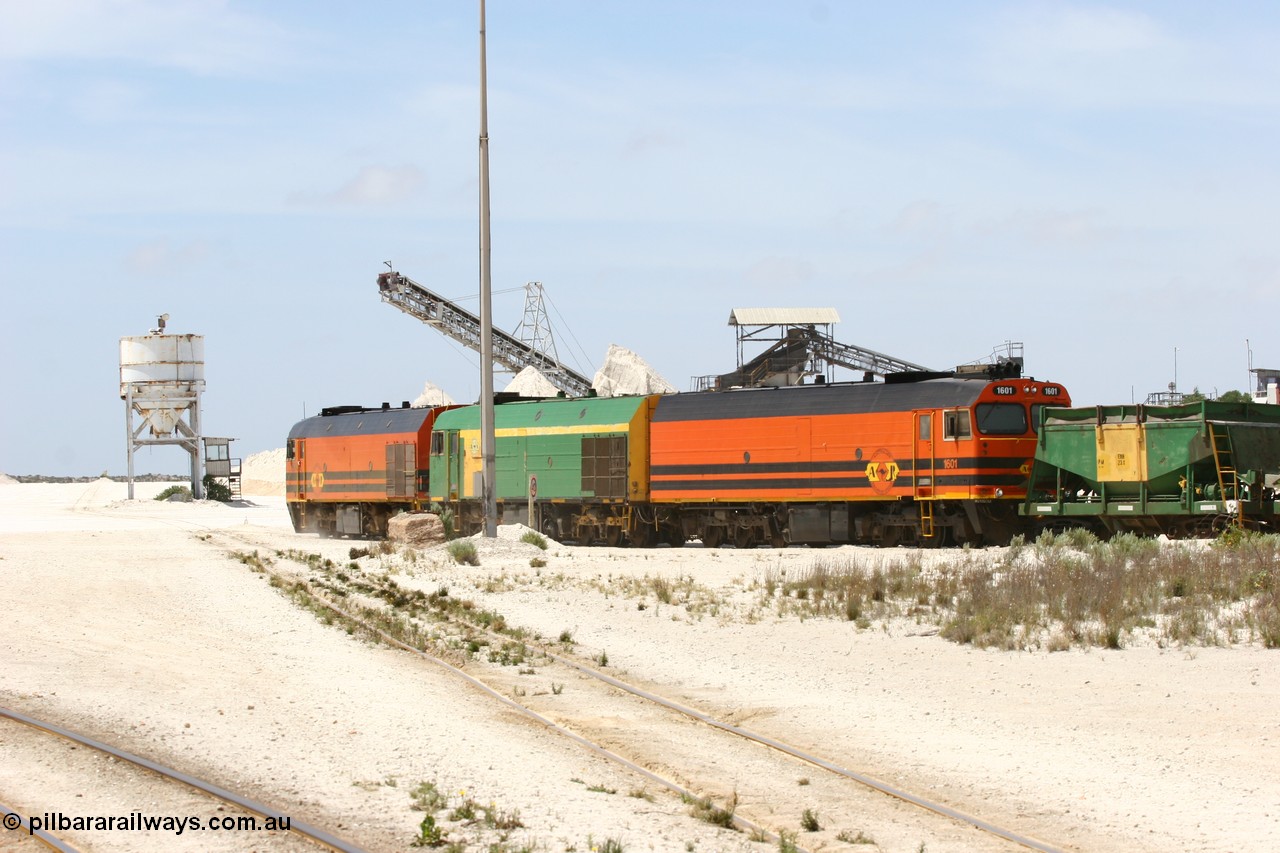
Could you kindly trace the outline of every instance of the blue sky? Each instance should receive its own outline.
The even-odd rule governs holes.
[[[613,342],[637,351],[675,386],[734,367],[737,346],[726,321],[732,307],[835,306],[838,339],[938,368],[976,359],[1006,340],[1024,341],[1029,373],[1065,383],[1079,404],[1139,402],[1176,376],[1181,390],[1245,388],[1250,344],[1254,367],[1280,367],[1280,246],[1274,234],[1280,219],[1280,8],[1266,3],[1140,3],[598,2],[489,0],[488,16],[494,323],[510,332],[522,318],[525,281],[544,283],[562,351],[590,375]],[[5,360],[0,470],[12,474],[125,472],[124,407],[118,396],[118,338],[145,333],[167,311],[170,332],[205,335],[204,432],[237,437],[237,456],[281,446],[291,424],[326,405],[412,400],[430,380],[463,402],[478,396],[478,357],[380,301],[374,280],[385,262],[444,296],[473,298],[477,290],[478,15],[476,2],[241,2],[226,0],[14,0],[0,5],[0,351]],[[138,471],[185,472],[187,456],[170,448],[139,451]]]

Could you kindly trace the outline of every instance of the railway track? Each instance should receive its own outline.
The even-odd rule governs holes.
[[[538,711],[536,697],[523,698],[502,666],[477,676],[449,662],[449,655],[404,642],[371,622],[370,615],[336,603],[325,592],[306,581],[307,594],[351,626],[446,669],[523,716],[624,767],[646,781],[694,803],[725,802],[733,825],[758,840],[783,841],[781,826],[800,812],[800,797],[787,806],[769,802],[769,797],[751,790],[753,779],[783,776],[795,779],[797,774],[809,772],[822,774],[802,781],[806,794],[821,787],[812,781],[823,778],[835,784],[834,799],[862,803],[867,796],[895,802],[917,817],[900,819],[952,825],[988,841],[984,843],[966,843],[966,849],[996,850],[1027,849],[1049,853],[1060,849],[1035,838],[878,779],[800,747],[735,724],[607,674],[572,657],[543,646],[540,651],[546,661],[608,691],[618,692],[648,711],[621,709],[611,721],[583,721],[561,711]],[[664,748],[665,756],[636,749],[634,743],[618,742],[619,721],[638,719],[637,714],[666,714],[665,721],[650,717],[628,727],[640,730],[671,730],[673,716],[695,725],[698,735],[685,738],[679,749]],[[690,760],[693,741],[711,741],[710,753],[717,750],[710,736],[750,742],[760,747],[758,761],[735,782],[713,759]],[[174,519],[172,526],[199,534],[201,539],[231,555],[243,548],[276,550],[280,540],[257,538],[250,533],[213,528]],[[452,616],[448,618],[462,630],[486,634],[496,644],[511,638]],[[315,567],[299,558],[296,572],[267,571],[286,583],[295,582]],[[788,841],[796,850],[802,849],[791,832]]]
[[[363,849],[326,831],[296,819],[278,809],[225,788],[67,728],[5,708],[0,708],[0,721],[7,726],[22,726],[117,765],[104,771],[113,786],[127,786],[134,781],[118,779],[119,763],[127,764],[149,780],[160,780],[202,794],[194,801],[184,796],[163,804],[148,800],[146,811],[123,812],[119,807],[85,798],[77,802],[64,793],[38,807],[41,798],[24,784],[25,810],[13,804],[1,805],[6,842],[20,836],[36,839],[49,848],[69,853],[101,847],[112,848],[109,843],[90,846],[86,840],[119,836],[125,849],[143,833],[152,833],[173,845],[185,833],[196,849],[245,849],[245,837],[252,837],[252,847],[284,850],[321,849],[346,853],[363,853]],[[23,750],[15,747],[13,736],[6,736],[6,760],[16,761]],[[96,765],[89,771],[103,779],[104,768]],[[58,762],[59,775],[70,772],[66,763]],[[77,761],[89,760],[82,751]]]
[[[539,710],[509,673],[510,667],[471,667],[485,672],[474,674],[445,659],[454,655],[432,651],[429,645],[406,641],[375,624],[369,610],[335,602],[331,593],[298,576],[316,568],[313,561],[293,558],[300,572],[276,575],[284,581],[305,584],[309,596],[353,627],[443,668],[527,718],[634,772],[644,779],[691,802],[711,803],[715,798],[727,804],[715,807],[732,815],[732,825],[760,840],[783,841],[780,814],[799,815],[803,798],[795,795],[790,806],[769,803],[748,779],[796,778],[797,774],[820,773],[833,783],[827,801],[864,800],[867,796],[889,799],[928,821],[951,823],[990,840],[992,850],[1019,849],[1058,853],[1060,848],[1015,830],[885,782],[809,750],[722,719],[607,673],[545,645],[522,641],[537,648],[543,662],[596,685],[597,689],[623,695],[611,721],[577,719],[562,710]],[[622,727],[665,732],[678,728],[672,717],[697,724],[697,734],[682,736],[679,761],[672,758],[670,746],[648,751],[617,737],[618,721],[629,721]],[[720,738],[749,742],[760,748],[747,774],[730,786],[714,758]],[[450,613],[435,612],[432,619],[448,621],[470,635],[483,634],[493,649],[511,641],[511,636]],[[262,545],[237,534],[219,530],[213,534],[254,548]],[[807,792],[818,790],[812,779],[802,775]],[[792,837],[785,840],[802,850]]]

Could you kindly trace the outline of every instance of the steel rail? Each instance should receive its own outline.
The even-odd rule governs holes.
[[[636,687],[579,663],[544,649],[544,654],[583,674],[643,699],[650,701],[705,724],[783,753],[804,762],[848,779],[917,807],[971,826],[987,833],[1041,853],[1065,853],[1061,849],[1002,828],[989,822],[947,806],[910,793],[861,773],[847,769],[781,741],[716,719],[686,706]]]
[[[550,658],[584,675],[717,729],[777,751],[928,812],[965,824],[993,836],[1039,853],[1066,853],[1063,849],[1014,832],[972,815],[914,794],[859,772],[848,769],[779,740],[721,721],[669,699],[646,691],[542,647],[542,651]],[[622,765],[683,796],[698,798],[696,794],[600,746],[494,690],[482,681],[441,659],[401,641],[331,602],[304,581],[309,594],[328,609],[357,624],[389,644],[416,655],[449,671],[516,711],[602,756]],[[455,616],[451,618],[491,637],[502,636],[481,625],[473,624]],[[735,815],[735,824],[779,838],[769,831]],[[248,544],[252,544],[233,533],[218,529],[215,532]]]
[[[79,744],[153,772],[163,777],[183,784],[263,817],[279,819],[287,817],[290,827],[289,831],[340,853],[367,853],[364,849],[301,821],[296,821],[281,811],[185,773],[162,765],[138,755],[91,738],[60,726],[40,720],[0,706],[0,716]]]
[[[699,722],[775,750],[803,762],[856,782],[876,791],[938,815],[966,824],[989,834],[1041,853],[1066,853],[1062,849],[1016,833],[964,812],[910,793],[861,773],[845,768],[779,740],[721,721],[687,706],[653,693],[643,690],[576,661],[550,651],[543,644],[538,644],[546,656],[582,674],[637,697],[654,703]],[[496,638],[501,636],[484,627],[461,619],[456,619],[473,629]]]
[[[29,818],[20,814],[15,810],[0,802],[0,810],[4,815],[6,830],[26,829],[29,837],[33,837],[50,848],[65,853],[80,853],[79,849],[51,834],[42,829],[32,830]],[[18,827],[9,827],[9,816],[17,817]]]
[[[594,742],[502,694],[487,684],[446,661],[423,650],[407,644],[330,601],[303,580],[309,594],[319,603],[346,619],[357,624],[386,643],[415,655],[442,668],[525,717],[582,746],[597,755],[622,766],[667,789],[679,794],[684,798],[695,800],[701,799],[697,793],[642,766]],[[735,814],[731,819],[735,828],[750,830],[769,837],[770,841],[781,841],[779,834]],[[808,853],[806,848],[795,846],[797,853]]]

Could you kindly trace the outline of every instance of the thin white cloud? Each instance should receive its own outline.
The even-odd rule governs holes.
[[[1075,210],[1023,210],[1016,211],[1001,221],[987,226],[979,226],[977,232],[996,236],[1002,233],[1011,233],[1031,242],[1043,244],[1069,244],[1080,246],[1103,242],[1115,235],[1115,229],[1103,223],[1103,213],[1098,209]]]
[[[116,80],[98,79],[89,82],[84,89],[71,97],[71,105],[76,115],[85,121],[96,122],[113,122],[135,120],[147,107],[147,94],[141,87]]]
[[[905,235],[936,235],[942,232],[950,231],[953,223],[953,215],[936,201],[929,199],[921,199],[912,202],[903,207],[889,224],[888,228],[893,232]]]
[[[976,60],[980,75],[998,90],[1028,94],[1045,106],[1055,103],[1088,108],[1151,106],[1275,104],[1274,80],[1280,68],[1262,33],[1237,33],[1226,41],[1240,45],[1255,39],[1263,43],[1255,50],[1231,53],[1222,51],[1222,33],[1213,39],[1160,16],[1160,6],[1150,6],[1151,14],[1127,8],[1054,2],[1018,4],[985,23],[976,41]]]
[[[1179,41],[1149,16],[1138,12],[1118,8],[1074,6],[1066,3],[1017,5],[1008,15],[998,33],[1007,51],[1050,61],[1065,57],[1093,57],[1122,56],[1159,51],[1176,47]]]
[[[814,264],[802,259],[790,257],[767,257],[757,260],[746,269],[745,278],[751,286],[764,288],[793,287],[811,282],[815,276]]]
[[[138,246],[125,257],[124,265],[128,271],[143,275],[169,275],[199,263],[209,255],[209,246],[203,241],[196,241],[176,246],[168,238],[160,238]]]
[[[365,166],[353,179],[331,192],[323,193],[300,192],[292,194],[289,199],[291,203],[309,206],[386,206],[398,204],[416,198],[425,187],[426,179],[421,170],[411,165],[393,167],[375,166]]]
[[[660,131],[642,131],[636,130],[631,133],[624,144],[622,154],[623,159],[630,159],[643,156],[652,151],[667,148],[677,147],[681,144],[676,137],[671,134]]]
[[[0,5],[0,60],[26,63],[63,60],[122,60],[149,66],[176,68],[199,74],[237,76],[280,64],[295,37],[269,20],[233,9],[227,0],[41,0],[37,2],[16,2]]]

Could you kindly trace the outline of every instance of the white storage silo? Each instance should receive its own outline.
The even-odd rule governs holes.
[[[160,316],[157,328],[146,335],[120,338],[120,397],[125,401],[128,448],[128,497],[134,498],[134,451],[141,446],[170,444],[182,447],[191,455],[191,489],[196,499],[204,496],[200,477],[201,455],[200,401],[204,386],[204,336],[163,334],[168,314]],[[135,427],[135,414],[142,420]]]

